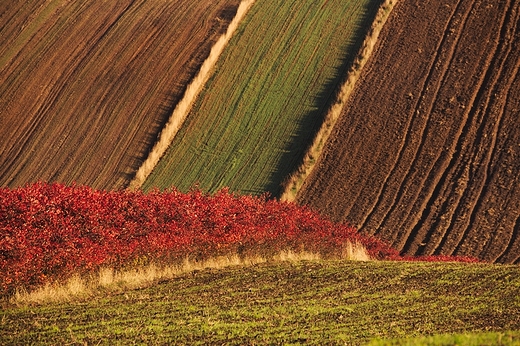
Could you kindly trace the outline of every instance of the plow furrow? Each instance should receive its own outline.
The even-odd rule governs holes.
[[[6,21],[1,34],[9,32],[18,35],[7,41],[0,62],[0,122],[0,185],[13,187],[40,180],[68,183],[75,182],[105,189],[118,189],[126,187],[153,144],[171,109],[178,102],[188,82],[199,68],[213,43],[226,28],[239,0],[166,2],[158,1],[81,2],[31,0],[25,8],[8,7],[6,17],[12,11],[16,20]],[[42,7],[36,15],[27,14],[36,5]],[[24,28],[20,31],[15,30],[19,26]]]

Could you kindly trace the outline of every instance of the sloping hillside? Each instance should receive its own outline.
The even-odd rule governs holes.
[[[120,291],[107,289],[83,300],[26,307],[7,306],[0,309],[0,343],[9,345],[46,344],[101,344],[236,345],[364,345],[373,338],[404,338],[449,333],[501,332],[494,340],[479,340],[463,339],[439,342],[412,340],[397,342],[383,341],[376,345],[518,345],[520,338],[520,301],[518,295],[520,276],[517,266],[445,263],[326,261],[306,261],[297,263],[285,262],[192,271],[145,288]]]
[[[520,3],[515,1],[444,0],[440,1],[402,0],[397,3],[381,33],[379,42],[310,177],[305,183],[297,198],[299,203],[308,205],[338,221],[348,221],[366,234],[375,234],[405,254],[425,254],[470,255],[489,261],[516,263],[520,261],[520,125],[518,118],[520,103],[520,27]]]
[[[198,70],[214,42],[224,30],[236,11],[239,0],[171,1],[146,0],[98,1],[31,0],[27,1],[1,1],[0,9],[0,186],[18,186],[38,180],[81,183],[97,188],[115,189],[125,187],[154,143],[171,110],[183,93],[187,83]]]

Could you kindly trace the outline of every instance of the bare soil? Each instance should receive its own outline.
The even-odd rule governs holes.
[[[125,187],[148,153],[178,100],[208,54],[212,45],[225,30],[233,17],[239,4],[238,0],[173,1],[145,0],[98,1],[32,0],[27,2],[2,1],[0,10],[0,185],[13,187],[39,180],[86,184],[95,188],[116,189]]]
[[[297,196],[298,203],[309,205],[336,220],[349,222],[366,234],[373,234],[390,243],[404,254],[417,255],[443,254],[473,256],[489,262],[520,263],[520,73],[520,2],[512,0],[401,0],[396,5],[381,33],[373,54],[367,64],[360,79],[314,169]]]

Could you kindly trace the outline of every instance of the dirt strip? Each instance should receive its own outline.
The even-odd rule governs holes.
[[[96,188],[117,189],[126,187],[151,149],[176,104],[208,55],[212,46],[226,29],[236,12],[240,0],[171,1],[143,0],[100,1],[33,0],[23,3],[4,1],[0,7],[0,186],[14,187],[39,180],[86,184]]]
[[[135,190],[141,187],[146,179],[150,174],[166,151],[182,125],[191,109],[195,100],[213,72],[215,65],[221,54],[251,6],[252,6],[255,0],[243,0],[239,6],[233,19],[230,23],[225,33],[220,36],[211,49],[210,53],[202,65],[196,76],[187,87],[183,97],[176,106],[164,128],[163,128],[157,141],[146,159],[137,171],[134,178],[129,185],[130,189]]]

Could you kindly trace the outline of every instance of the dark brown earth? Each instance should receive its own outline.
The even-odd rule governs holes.
[[[422,255],[437,254],[473,256],[491,262],[520,263],[520,61],[520,2],[513,0],[401,0],[396,5],[381,33],[380,39],[314,170],[297,197],[298,203],[312,206],[337,221],[347,221],[366,234],[373,234],[390,243],[404,254]]]
[[[208,54],[212,45],[224,31],[236,12],[239,0],[170,1],[144,0],[98,1],[33,0],[29,1],[1,1],[0,9],[0,186],[14,187],[38,180],[86,184],[96,188],[115,189],[125,187],[146,156],[178,100]]]

